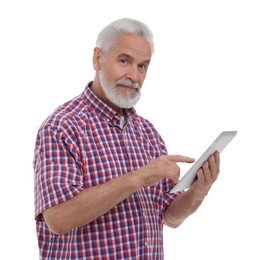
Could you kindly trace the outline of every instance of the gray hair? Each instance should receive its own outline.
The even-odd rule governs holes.
[[[106,55],[110,49],[115,43],[117,38],[118,37],[123,34],[134,34],[142,36],[148,43],[150,46],[152,55],[154,52],[154,50],[153,35],[151,31],[148,26],[141,22],[140,21],[128,18],[124,18],[115,21],[106,26],[99,34],[97,38],[96,45],[97,47],[103,51],[104,55]]]

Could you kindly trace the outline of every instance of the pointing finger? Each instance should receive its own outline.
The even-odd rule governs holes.
[[[167,159],[174,162],[182,162],[191,163],[195,161],[195,159],[190,157],[179,155],[166,155]]]

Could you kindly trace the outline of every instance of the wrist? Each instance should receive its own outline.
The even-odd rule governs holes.
[[[144,187],[145,185],[144,186],[144,181],[141,175],[138,171],[133,171],[129,173],[129,176],[131,184],[132,184],[134,189],[137,190],[138,190]]]

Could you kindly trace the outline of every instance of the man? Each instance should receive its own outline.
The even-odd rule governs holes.
[[[178,155],[168,155],[163,140],[150,122],[136,114],[133,107],[139,99],[141,88],[147,72],[153,51],[152,35],[148,27],[141,22],[131,19],[121,19],[112,23],[102,30],[98,37],[93,56],[93,65],[96,72],[94,81],[89,83],[81,95],[57,108],[54,113],[47,118],[40,128],[37,137],[34,162],[35,180],[35,214],[41,259],[163,259],[163,224],[176,228],[191,214],[195,211],[202,202],[219,173],[219,154],[212,155],[198,171],[198,178],[189,190],[174,195],[168,192],[178,182],[180,169],[176,163],[181,162],[192,163],[194,159]]]

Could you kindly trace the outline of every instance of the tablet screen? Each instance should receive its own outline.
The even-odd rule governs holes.
[[[235,136],[237,133],[237,131],[223,131],[208,148],[200,157],[188,171],[181,179],[173,188],[170,192],[173,193],[184,190],[190,188],[192,184],[196,178],[196,173],[197,171],[209,157],[209,156],[213,154],[217,151],[222,152],[224,148],[228,145]]]

